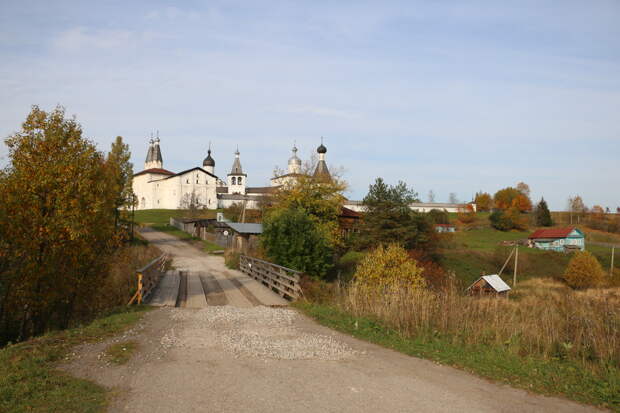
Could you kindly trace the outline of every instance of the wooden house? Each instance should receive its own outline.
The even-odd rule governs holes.
[[[258,237],[262,234],[263,228],[262,224],[250,223],[240,223],[226,222],[225,225],[229,226],[229,230],[224,231],[224,235],[230,237],[231,241],[230,246],[234,251],[246,254],[251,250],[258,246]]]
[[[501,295],[499,296],[507,295],[511,288],[498,276],[500,275],[488,275],[482,276],[466,289],[466,292],[472,295]]]
[[[528,245],[531,247],[546,250],[551,250],[561,252],[568,252],[574,250],[585,250],[585,236],[583,232],[574,227],[567,227],[565,228],[554,228],[540,229],[531,234],[528,238]]]
[[[341,207],[341,211],[338,217],[338,221],[341,234],[344,239],[348,238],[351,234],[359,231],[359,224],[363,214],[360,213],[345,207]]]

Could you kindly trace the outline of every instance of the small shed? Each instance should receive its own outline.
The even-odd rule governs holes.
[[[231,246],[233,250],[246,254],[252,249],[256,247],[258,242],[258,236],[263,233],[263,228],[262,224],[254,223],[240,223],[226,222],[225,224],[232,230],[232,241]]]
[[[585,234],[575,227],[566,227],[564,228],[556,228],[540,229],[531,234],[528,238],[528,243],[530,247],[546,250],[550,250],[560,252],[566,252],[574,250],[585,250]]]
[[[465,291],[471,295],[508,295],[508,293],[512,288],[507,284],[496,274],[492,275],[488,275],[482,276],[466,289]]]
[[[456,232],[456,228],[454,225],[448,224],[435,224],[435,228],[436,232],[441,233],[452,233]]]

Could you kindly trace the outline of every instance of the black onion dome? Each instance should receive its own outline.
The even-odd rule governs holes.
[[[321,154],[325,154],[327,152],[327,148],[322,144],[317,148],[317,153]]]
[[[213,167],[215,166],[215,162],[213,158],[211,156],[211,151],[209,148],[208,152],[208,156],[204,159],[203,164],[203,166],[208,167],[206,166]]]

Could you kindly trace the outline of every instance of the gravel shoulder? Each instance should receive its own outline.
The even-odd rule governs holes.
[[[344,335],[321,326],[292,309],[262,307],[240,308],[229,306],[219,306],[200,309],[163,308],[152,311],[133,329],[116,340],[132,339],[139,343],[139,351],[130,362],[122,366],[111,365],[101,355],[107,343],[81,347],[65,368],[74,375],[93,380],[115,390],[110,412],[318,412],[405,412],[416,411],[449,412],[523,412],[552,411],[575,412],[598,411],[593,408],[560,399],[530,394],[524,391],[492,383],[455,369],[405,355]]]

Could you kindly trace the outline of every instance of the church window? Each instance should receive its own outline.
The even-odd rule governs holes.
[[[186,183],[189,184],[189,179],[186,179]]]
[[[236,185],[236,179],[234,176],[232,179],[232,185]]]
[[[238,185],[241,185],[242,183],[242,179],[240,176],[238,179]]]

